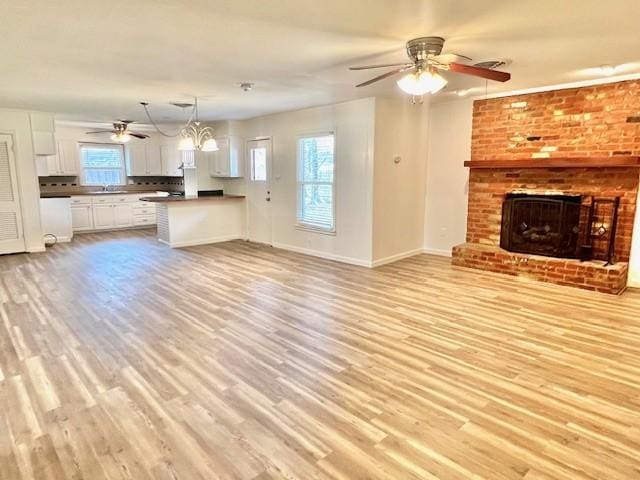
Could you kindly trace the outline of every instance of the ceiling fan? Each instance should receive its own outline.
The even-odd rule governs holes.
[[[379,65],[373,65],[350,67],[350,70],[361,70],[388,67],[400,67],[359,84],[355,87],[364,87],[378,81],[405,72],[409,72],[396,82],[402,90],[414,96],[421,96],[427,93],[435,94],[447,85],[447,80],[438,73],[438,71],[447,71],[480,77],[490,80],[505,82],[511,78],[510,73],[494,70],[489,68],[458,63],[459,59],[472,60],[468,57],[456,54],[441,54],[445,40],[441,37],[432,36],[416,38],[406,42],[406,49],[410,62]]]
[[[112,123],[114,129],[100,129],[88,132],[85,133],[88,134],[111,133],[111,140],[121,143],[126,143],[133,137],[141,139],[145,139],[149,137],[147,134],[129,130],[128,126],[134,122],[130,120],[120,120]]]

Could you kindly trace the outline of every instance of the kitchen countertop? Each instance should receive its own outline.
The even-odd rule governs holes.
[[[40,198],[68,198],[74,196],[102,196],[117,195],[140,194],[142,195],[154,193],[161,190],[148,190],[146,191],[126,191],[104,192],[100,191],[96,192],[46,192],[40,193]]]
[[[207,196],[191,197],[177,196],[155,197],[144,197],[139,200],[150,202],[157,203],[171,203],[194,202],[200,202],[225,201],[227,200],[242,199],[246,197],[242,195],[232,195],[227,194],[220,196]]]

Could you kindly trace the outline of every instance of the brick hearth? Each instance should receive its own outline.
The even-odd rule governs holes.
[[[579,167],[551,168],[539,165],[547,159],[579,160],[589,157],[612,157],[640,155],[640,124],[626,121],[640,110],[640,80],[612,84],[476,101],[474,105],[471,164],[500,161],[500,168],[471,168],[469,180],[469,201],[466,243],[453,248],[454,265],[476,268],[513,275],[521,275],[538,280],[615,294],[625,289],[639,181],[638,167]],[[615,249],[616,265],[605,267],[602,261],[589,262],[508,252],[499,248],[502,208],[505,194],[512,192],[555,194],[576,194],[600,197],[621,197]],[[509,168],[508,160],[517,161],[518,168]],[[529,167],[522,167],[522,160],[528,160]]]

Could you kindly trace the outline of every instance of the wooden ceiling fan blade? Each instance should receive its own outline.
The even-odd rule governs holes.
[[[349,67],[349,70],[362,70],[380,68],[399,66],[412,66],[413,64],[406,62],[402,63],[384,64],[377,65],[373,65],[359,66]]]
[[[149,138],[149,135],[142,133],[139,132],[125,131],[130,135],[140,139],[144,139]]]
[[[360,87],[367,86],[373,83],[384,79],[397,74],[414,68],[414,64],[406,67],[394,70],[378,76],[371,79],[365,82],[356,85],[356,87]]]
[[[91,134],[108,133],[116,133],[116,131],[107,129],[102,129],[98,130],[86,132],[84,133],[86,134]]]
[[[510,73],[490,69],[455,63],[451,63],[449,66],[449,70],[456,73],[460,73],[479,77],[491,80],[502,82],[508,81],[511,77]]]

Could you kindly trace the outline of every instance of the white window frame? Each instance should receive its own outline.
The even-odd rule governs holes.
[[[297,136],[296,143],[297,187],[296,196],[297,196],[296,209],[296,228],[302,230],[331,235],[336,235],[336,187],[337,165],[337,137],[335,129],[333,130],[305,133]],[[302,181],[302,167],[301,140],[309,138],[323,137],[324,136],[333,136],[333,182],[307,181]],[[301,218],[302,196],[303,185],[332,185],[332,216],[333,224],[330,228],[306,222]]]
[[[122,185],[126,184],[126,172],[125,149],[123,144],[115,143],[101,143],[81,142],[78,147],[80,171],[80,184],[83,186],[106,186],[102,183],[85,183],[85,171],[86,169],[83,163],[82,152],[83,147],[104,147],[111,148],[118,147],[121,151],[121,160],[120,173],[119,178],[121,182],[117,185]],[[93,169],[90,166],[88,170]]]

